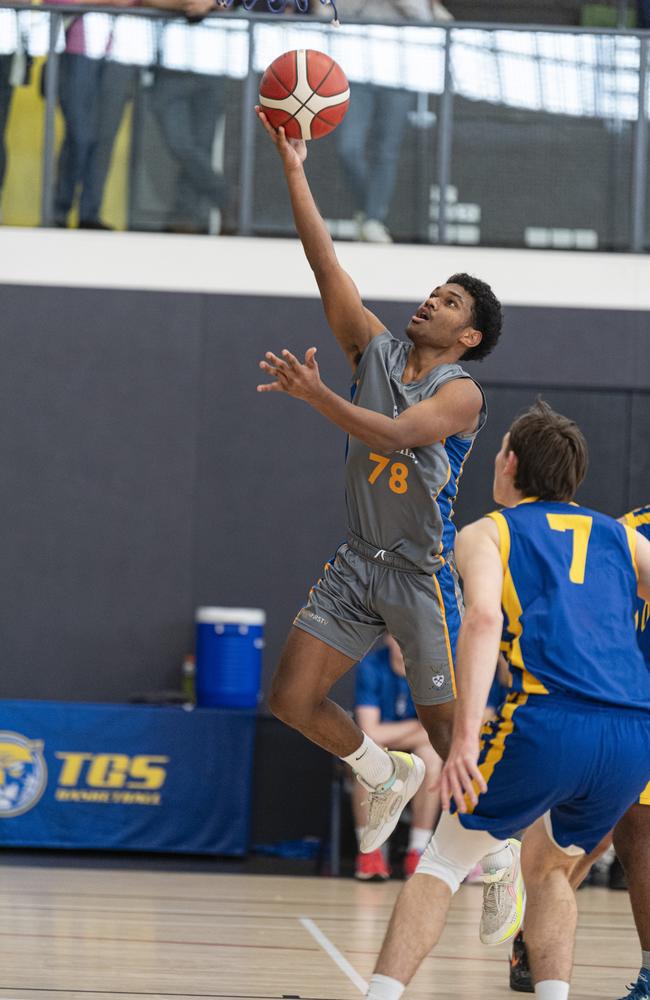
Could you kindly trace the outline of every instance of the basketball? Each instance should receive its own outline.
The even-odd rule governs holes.
[[[277,57],[266,69],[260,82],[259,101],[271,125],[275,128],[284,127],[287,137],[307,140],[319,138],[331,132],[340,124],[348,108],[350,94],[348,81],[340,66],[329,56],[322,52],[312,49],[291,50]]]

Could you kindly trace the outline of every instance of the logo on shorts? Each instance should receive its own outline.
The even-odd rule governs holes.
[[[443,674],[437,674],[432,677],[432,681],[433,685],[437,688],[442,688],[445,679]]]
[[[319,624],[326,625],[328,622],[328,620],[322,616],[315,613],[311,611],[307,611],[307,615]]]

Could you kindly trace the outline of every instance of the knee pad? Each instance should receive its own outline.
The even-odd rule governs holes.
[[[436,832],[421,857],[415,873],[434,876],[448,885],[454,895],[464,878],[484,855],[497,851],[508,842],[497,840],[486,832],[463,828],[456,815],[443,813]]]
[[[416,874],[424,874],[433,876],[439,879],[449,886],[452,894],[456,893],[461,883],[473,866],[465,869],[456,862],[445,855],[439,849],[434,836],[429,843],[428,847],[422,855],[416,869]]]

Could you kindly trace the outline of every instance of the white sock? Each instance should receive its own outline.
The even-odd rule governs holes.
[[[481,860],[481,866],[484,874],[494,874],[498,871],[509,868],[513,861],[513,855],[510,847],[507,842],[500,850],[484,856]]]
[[[642,967],[646,969],[650,969],[650,950],[646,951],[647,950],[642,950]]]
[[[411,826],[410,830],[408,848],[409,851],[414,850],[423,853],[427,846],[432,835],[432,831],[430,829]]]
[[[380,747],[364,733],[362,743],[353,753],[341,759],[351,766],[369,786],[375,787],[387,781],[393,773],[394,768],[392,760],[386,751]]]
[[[361,841],[364,831],[365,833],[365,828],[363,827],[355,827],[355,832],[358,846],[360,846]]]
[[[569,983],[561,980],[545,980],[535,983],[535,994],[538,1000],[567,1000],[569,993]]]
[[[400,1000],[405,989],[404,985],[398,981],[390,977],[378,974],[374,974],[370,980],[368,993],[366,994],[367,1000]]]

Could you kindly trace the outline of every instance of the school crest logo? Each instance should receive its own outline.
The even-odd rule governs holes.
[[[17,816],[31,809],[41,797],[47,784],[47,766],[42,752],[43,746],[42,741],[29,740],[22,735],[9,731],[0,731],[0,819]]]
[[[432,681],[433,685],[437,688],[441,688],[444,682],[444,675],[440,674],[432,676]]]

